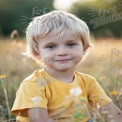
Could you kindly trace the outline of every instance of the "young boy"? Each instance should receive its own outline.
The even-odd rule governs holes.
[[[91,108],[95,108],[101,110],[108,111],[109,114],[112,115],[112,119],[118,122],[122,121],[122,112],[113,104],[111,99],[109,98],[101,87],[97,82],[94,77],[84,73],[76,72],[75,69],[76,65],[80,63],[83,59],[83,56],[86,52],[89,47],[91,47],[91,43],[89,37],[89,30],[86,24],[81,20],[75,16],[69,13],[61,11],[53,11],[47,14],[34,18],[32,22],[28,25],[26,33],[28,50],[26,54],[36,59],[41,62],[42,59],[44,65],[44,69],[37,70],[24,80],[21,84],[17,92],[15,101],[12,109],[12,113],[17,116],[17,121],[20,122],[90,122],[91,118],[90,112]]]

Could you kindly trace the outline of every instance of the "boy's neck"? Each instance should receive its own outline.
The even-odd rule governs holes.
[[[51,69],[46,67],[45,69],[50,75],[56,79],[61,81],[64,82],[69,83],[73,82],[74,78],[74,70],[72,69],[64,71],[60,71]]]

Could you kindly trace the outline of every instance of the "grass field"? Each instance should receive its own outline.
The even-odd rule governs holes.
[[[108,39],[103,39],[99,40],[93,40],[94,46],[92,49],[89,49],[89,53],[85,59],[77,68],[78,71],[86,73],[93,75],[105,90],[107,94],[111,97],[115,104],[122,110],[122,40]],[[21,53],[25,51],[25,40],[21,38],[19,42],[18,42],[8,39],[1,39],[0,42],[0,122],[6,122],[14,117],[10,114],[10,110],[12,106],[13,102],[15,98],[15,94],[17,89],[22,80],[35,70],[40,68],[38,64],[36,64],[33,60],[22,55]]]

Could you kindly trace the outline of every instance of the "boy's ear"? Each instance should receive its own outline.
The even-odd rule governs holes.
[[[35,58],[40,59],[41,57],[39,53],[34,50],[32,52]]]
[[[83,52],[83,55],[85,55],[86,51],[85,49]]]

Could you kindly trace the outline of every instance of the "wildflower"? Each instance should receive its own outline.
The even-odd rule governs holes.
[[[81,95],[80,99],[85,102],[86,100],[87,102],[87,98],[82,96]]]
[[[80,87],[78,87],[70,89],[70,95],[73,96],[77,97],[81,95],[82,91]]]
[[[110,113],[107,111],[103,111],[100,113],[108,115]]]
[[[115,96],[119,94],[117,91],[113,90],[114,91],[109,92],[110,97],[111,96]]]
[[[6,75],[0,75],[0,79],[6,78]]]
[[[98,102],[96,105],[96,106],[98,110],[101,106]]]

